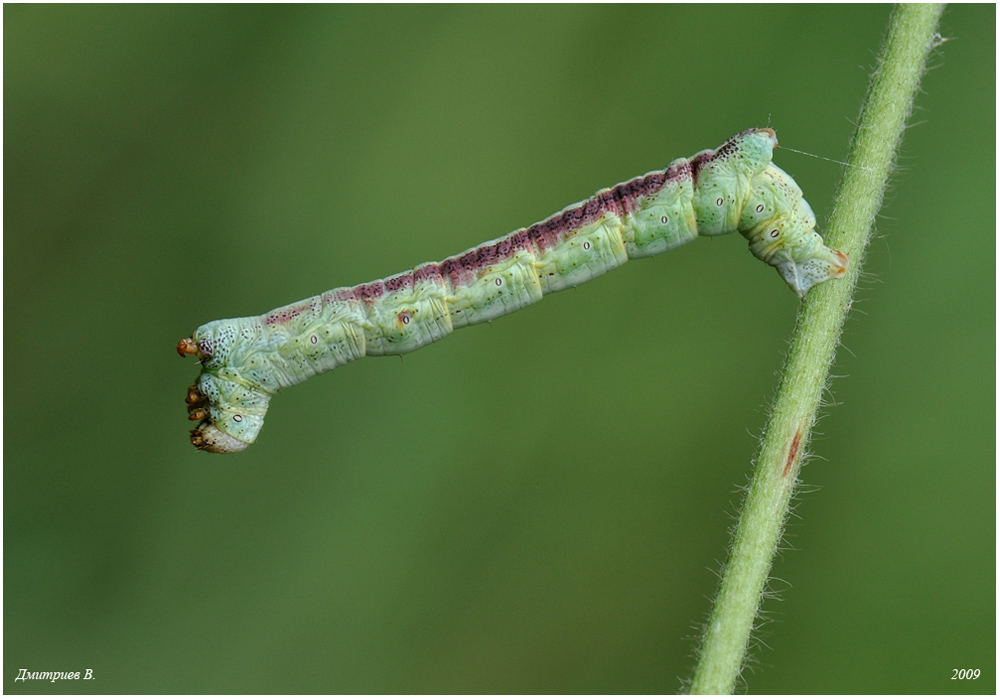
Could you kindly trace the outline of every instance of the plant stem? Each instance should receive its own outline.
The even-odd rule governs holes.
[[[734,534],[731,552],[703,640],[690,691],[694,694],[731,694],[743,664],[752,628],[788,511],[803,455],[806,451],[840,335],[850,305],[872,229],[929,51],[938,43],[936,28],[944,5],[899,5],[894,9],[878,63],[870,83],[829,225],[827,244],[849,254],[851,263],[845,279],[815,286],[800,308],[793,337],[756,463],[753,478]]]

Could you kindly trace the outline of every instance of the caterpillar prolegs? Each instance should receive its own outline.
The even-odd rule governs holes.
[[[353,287],[338,288],[260,316],[216,321],[200,326],[190,338],[182,338],[176,347],[182,356],[196,355],[202,364],[201,375],[188,392],[189,419],[201,421],[191,434],[191,444],[210,453],[240,452],[257,439],[270,399],[277,391],[361,357],[403,354],[445,337],[454,329],[494,319],[536,302],[546,294],[582,284],[632,259],[656,255],[699,237],[741,232],[755,256],[775,268],[801,299],[813,285],[844,275],[849,257],[825,246],[815,227],[815,216],[793,179],[770,161],[777,140],[773,129],[750,129],[729,139],[720,147],[673,161],[669,167],[601,191],[543,221],[439,262],[429,262],[388,278]]]

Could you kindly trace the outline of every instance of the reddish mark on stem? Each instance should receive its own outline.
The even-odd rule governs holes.
[[[787,459],[783,474],[783,477],[787,477],[794,461],[798,453],[801,437],[801,429],[798,429],[794,435]]]

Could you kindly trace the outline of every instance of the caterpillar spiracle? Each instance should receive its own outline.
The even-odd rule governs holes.
[[[845,275],[849,257],[826,246],[815,228],[815,216],[794,180],[770,161],[778,143],[773,129],[750,129],[733,137],[716,149],[673,161],[668,168],[618,184],[537,223],[439,262],[425,263],[394,276],[353,287],[341,287],[259,316],[209,322],[178,343],[180,356],[196,355],[202,365],[201,375],[186,395],[190,419],[200,421],[190,435],[193,446],[214,453],[238,453],[256,440],[272,396],[280,390],[362,357],[405,354],[444,337],[455,329],[492,320],[540,300],[546,294],[582,284],[632,259],[656,255],[700,237],[739,232],[748,240],[752,254],[775,268],[800,299],[816,284]]]

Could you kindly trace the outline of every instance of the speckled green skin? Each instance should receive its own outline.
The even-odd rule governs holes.
[[[825,246],[815,228],[815,216],[793,179],[770,161],[778,139],[770,129],[752,129],[733,137],[717,149],[674,161],[670,167],[607,189],[540,222],[437,263],[427,263],[387,279],[349,288],[339,288],[261,316],[217,321],[201,326],[182,346],[202,360],[202,372],[188,399],[192,418],[202,420],[192,434],[193,445],[218,454],[240,451],[257,439],[271,395],[286,387],[364,356],[403,354],[440,339],[456,328],[491,320],[540,300],[543,295],[586,282],[634,258],[656,255],[701,236],[740,232],[749,242],[752,254],[775,268],[801,298],[812,285],[843,275],[848,263],[846,256]]]

